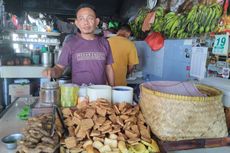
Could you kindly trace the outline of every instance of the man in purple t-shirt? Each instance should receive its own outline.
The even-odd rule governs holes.
[[[84,83],[87,84],[105,84],[107,83],[112,86],[114,85],[114,74],[112,66],[113,60],[111,50],[108,42],[105,38],[94,35],[94,30],[95,32],[96,27],[99,23],[99,18],[96,17],[96,13],[94,7],[90,5],[86,4],[82,4],[77,8],[76,13],[76,18],[75,23],[81,32],[72,37],[64,44],[61,55],[60,55],[58,63],[52,68],[47,69],[43,71],[43,76],[57,78],[61,76],[66,66],[70,66],[72,70],[72,82],[80,85]]]

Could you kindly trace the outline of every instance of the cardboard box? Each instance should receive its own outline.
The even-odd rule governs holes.
[[[19,97],[28,96],[30,95],[31,87],[30,89],[30,84],[10,84],[9,87],[9,95],[11,95],[13,97]]]

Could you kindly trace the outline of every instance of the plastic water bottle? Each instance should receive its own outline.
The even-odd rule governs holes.
[[[149,82],[150,80],[150,74],[146,74],[144,78],[144,80],[145,82]]]

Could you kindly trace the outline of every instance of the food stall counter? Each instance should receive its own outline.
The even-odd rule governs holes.
[[[7,135],[11,134],[12,133],[18,133],[25,127],[26,123],[26,122],[17,118],[17,114],[23,106],[17,104],[19,103],[16,102],[20,102],[23,101],[23,98],[20,98],[16,100],[12,105],[5,113],[0,120],[0,137],[1,139]],[[8,150],[4,144],[0,140],[0,153],[15,153],[16,151],[16,149],[12,150]]]

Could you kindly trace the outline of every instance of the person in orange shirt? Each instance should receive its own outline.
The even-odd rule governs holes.
[[[138,56],[136,48],[134,42],[133,42],[128,39],[131,34],[131,30],[129,26],[127,25],[123,25],[118,31],[116,36],[115,36],[108,38],[109,43],[111,48],[114,61],[113,65],[112,63],[113,70],[114,68],[115,82],[115,86],[125,86],[127,85],[126,78],[127,74],[131,73],[131,72],[136,64],[139,64]]]

